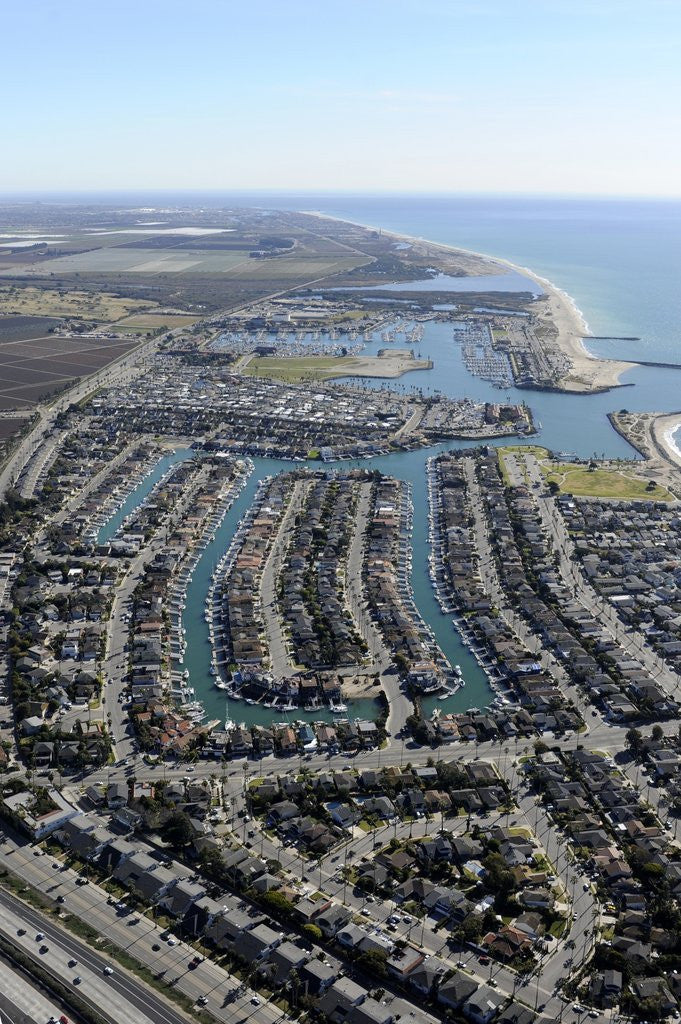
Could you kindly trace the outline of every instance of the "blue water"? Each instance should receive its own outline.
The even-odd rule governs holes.
[[[491,291],[511,293],[528,292],[534,295],[542,294],[544,289],[534,281],[515,271],[508,271],[502,274],[477,275],[473,277],[456,277],[440,274],[428,278],[369,286],[362,286],[360,291],[401,292],[487,292]],[[345,287],[332,290],[336,291],[347,291],[360,290],[359,285],[357,289]]]
[[[298,197],[298,206],[408,234],[504,258],[551,280],[574,298],[595,334],[641,337],[641,343],[609,345],[608,355],[680,361],[679,328],[681,321],[681,201],[656,201],[509,197]]]
[[[681,202],[548,198],[459,196],[363,196],[232,194],[128,195],[125,202],[233,207],[242,206],[311,210],[500,257],[547,278],[572,296],[595,335],[638,336],[640,341],[589,342],[590,350],[605,356],[681,363],[679,328],[681,321]],[[616,457],[635,458],[635,453],[610,427],[605,414],[618,409],[681,411],[681,372],[643,367],[628,372],[623,379],[628,386],[601,395],[575,396],[509,389],[513,400],[527,400],[541,426],[539,440],[554,449]],[[459,643],[452,627],[435,602],[427,575],[427,534],[424,466],[428,452],[403,453],[372,461],[375,467],[413,482],[415,510],[413,582],[416,600],[449,658],[461,664],[468,684],[448,706],[483,705],[489,692],[482,673]],[[405,375],[396,386],[497,401],[503,394],[467,373],[448,325],[433,324],[416,350],[435,359],[434,370]],[[209,566],[205,564],[206,579],[198,580],[188,638],[198,637],[190,653],[192,680],[209,711],[219,717],[218,696],[207,673],[208,657],[200,621]],[[258,460],[257,472],[233,512],[235,523],[258,476],[285,468],[285,464]],[[364,382],[368,386],[386,386],[384,381]],[[121,197],[107,196],[102,201],[121,201]],[[249,706],[247,720],[256,720]]]
[[[138,508],[154,487],[172,465],[185,460],[191,453],[191,449],[179,449],[161,458],[153,468],[130,493],[120,507],[101,527],[97,536],[97,544],[103,544],[113,538],[127,516]]]

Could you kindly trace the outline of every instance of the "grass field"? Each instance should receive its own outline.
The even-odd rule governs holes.
[[[137,311],[154,308],[156,304],[150,301],[119,297],[103,292],[90,293],[81,291],[46,289],[31,287],[0,287],[0,314],[17,314],[25,316],[64,317],[105,322],[116,321]]]
[[[497,447],[497,452],[502,455],[505,454],[531,454],[540,460],[547,458],[550,454],[548,449],[542,446],[529,444],[518,444],[516,445],[505,445]]]
[[[395,378],[406,372],[429,368],[429,361],[400,357],[399,352],[389,352],[383,357],[335,357],[315,356],[285,357],[269,356],[252,358],[237,371],[246,375],[267,377],[290,382],[297,382],[307,380],[318,380],[323,381],[345,376]]]
[[[268,377],[289,382],[297,382],[305,380],[329,380],[339,376],[350,375],[355,361],[352,357],[319,357],[315,356],[283,358],[272,356],[253,359],[239,371],[245,375]]]
[[[289,282],[297,279],[314,280],[338,273],[349,271],[370,261],[364,258],[353,256],[332,256],[327,258],[314,255],[309,256],[285,257],[263,260],[249,260],[234,268],[230,273],[231,277],[253,280],[268,280]]]
[[[577,496],[615,498],[630,500],[640,499],[662,501],[671,501],[672,497],[668,490],[658,485],[649,490],[646,481],[614,469],[598,468],[591,470],[582,465],[568,464],[561,464],[556,468],[543,467],[547,481],[552,481],[558,484],[562,492]]]
[[[115,323],[116,330],[154,330],[160,328],[172,329],[191,326],[200,318],[190,314],[172,314],[140,313],[127,317]]]

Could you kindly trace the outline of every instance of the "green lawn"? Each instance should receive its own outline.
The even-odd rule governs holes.
[[[560,464],[556,469],[545,467],[547,482],[553,481],[558,484],[562,492],[579,496],[619,498],[625,500],[646,499],[666,502],[673,499],[668,490],[656,484],[654,488],[649,490],[645,480],[613,469],[599,468],[591,470],[582,465],[568,464]]]
[[[273,356],[269,357],[265,356],[252,359],[247,365],[240,370],[241,374],[272,378],[289,382],[297,382],[307,380],[328,380],[339,376],[350,375],[355,364],[353,357],[335,357],[307,356],[286,358]]]

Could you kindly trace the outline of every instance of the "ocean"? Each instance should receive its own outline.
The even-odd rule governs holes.
[[[105,201],[150,205],[178,203],[224,206],[246,205],[311,210],[500,257],[533,270],[570,294],[595,334],[640,337],[637,342],[589,342],[589,349],[605,356],[681,363],[679,280],[681,276],[681,202],[474,197],[251,195],[153,195],[101,197]],[[537,440],[554,449],[572,451],[582,456],[636,457],[625,441],[611,428],[605,414],[617,410],[681,411],[681,371],[639,366],[622,377],[627,386],[599,395],[569,395],[511,390],[515,400],[527,400],[541,426]],[[425,459],[442,447],[465,447],[460,441],[425,451],[399,453],[372,461],[371,466],[410,481],[414,489],[414,519],[412,583],[417,604],[451,662],[462,664],[466,686],[452,699],[425,701],[427,711],[436,703],[449,711],[487,704],[491,694],[485,676],[436,604],[429,579],[425,476]],[[188,643],[184,665],[210,717],[227,717],[223,694],[214,688],[209,673],[210,645],[202,611],[210,577],[254,491],[257,479],[289,467],[273,460],[257,459],[255,473],[230,513],[194,576],[183,617]],[[434,370],[408,374],[393,386],[443,390],[450,395],[497,400],[500,393],[467,372],[448,324],[432,324],[420,348],[435,359]],[[264,709],[239,706],[237,718],[250,722],[270,720]],[[369,702],[356,702],[353,714],[370,714]]]

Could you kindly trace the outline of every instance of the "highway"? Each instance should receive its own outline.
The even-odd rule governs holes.
[[[10,961],[0,957],[0,1024],[46,1024],[50,1017],[58,1018],[64,1013],[71,1019],[66,1007],[60,1005],[27,980],[27,976],[14,969]]]
[[[171,1007],[113,961],[94,952],[90,947],[56,924],[47,916],[35,910],[7,892],[0,890],[0,932],[20,949],[39,962],[42,967],[65,985],[74,989],[80,997],[109,1021],[126,1024],[133,1019],[138,1024],[184,1024],[186,1018]],[[105,974],[105,967],[114,970],[111,975]],[[76,977],[82,980],[74,984]]]
[[[252,992],[237,996],[239,982],[211,960],[205,960],[192,969],[188,967],[196,952],[192,946],[178,940],[171,945],[161,938],[161,929],[147,916],[132,912],[122,912],[108,902],[108,893],[92,881],[88,885],[77,884],[78,874],[44,853],[36,855],[35,849],[18,838],[7,836],[0,841],[0,864],[62,908],[93,928],[106,939],[144,965],[169,987],[175,987],[193,1002],[202,997],[207,998],[206,1009],[219,1020],[232,1024],[273,1024],[286,1016],[277,1007],[263,1000],[257,1007],[251,1003]],[[56,959],[47,958],[45,962],[59,970],[66,983],[73,984],[73,977],[79,976],[84,980],[76,987],[84,999],[91,992],[105,997],[103,1005],[108,1005],[112,991],[116,993],[115,1007],[117,1013],[121,1003],[120,1016],[110,1016],[112,1021],[160,1024],[179,1024],[187,1019],[184,1013],[119,965],[115,959],[96,952],[87,944],[55,923],[54,919],[28,906],[0,888],[0,927],[6,927],[15,940],[25,942],[34,955],[36,948],[35,934],[42,932]],[[72,957],[79,962],[72,976],[64,966]],[[15,936],[19,927],[34,929],[21,937]],[[104,975],[104,968],[109,966],[114,970],[111,976]]]

